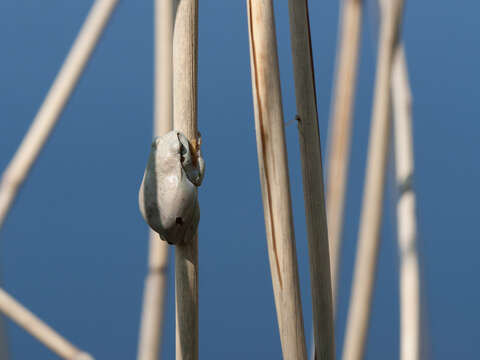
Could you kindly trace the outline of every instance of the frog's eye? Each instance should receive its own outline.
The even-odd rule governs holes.
[[[187,150],[183,144],[182,144],[180,148],[180,160],[183,164],[185,160],[185,155],[187,155]]]

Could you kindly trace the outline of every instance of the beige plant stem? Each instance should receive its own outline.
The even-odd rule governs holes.
[[[399,190],[399,196],[397,204],[397,220],[398,242],[400,257],[400,321],[401,325],[400,340],[400,360],[420,360],[420,275],[417,245],[417,239],[415,203],[415,194],[412,184],[414,169],[411,104],[411,97],[407,65],[403,46],[399,47],[394,60],[392,79],[392,86],[395,151],[396,179]]]
[[[175,0],[176,12],[173,34],[173,75],[174,129],[183,133],[191,142],[196,151],[198,147],[197,136],[197,73],[198,51],[198,0]],[[198,360],[198,233],[193,239],[182,245],[176,245],[175,254],[175,279],[176,301],[176,360]]]
[[[43,344],[63,359],[72,360],[84,360],[93,359],[90,355],[78,349],[70,343],[46,324],[13,298],[4,290],[0,288],[0,311],[29,333],[36,338]]]
[[[355,266],[343,353],[343,360],[358,360],[363,359],[369,323],[373,290],[379,246],[386,167],[390,135],[390,90],[393,58],[397,47],[400,27],[403,14],[404,0],[392,0],[382,11],[379,46],[377,60],[377,69],[371,130],[368,153],[365,184]]]
[[[315,352],[318,359],[335,360],[335,349],[330,270],[329,248],[327,226],[324,191],[321,149],[319,133],[314,72],[309,23],[308,4],[306,0],[289,0],[289,8],[292,52],[294,71],[298,126],[299,130],[305,207],[310,263],[310,275],[311,285]]]
[[[331,113],[328,147],[328,162],[326,187],[327,191],[327,212],[331,269],[333,306],[335,311],[336,303],[342,234],[344,212],[351,139],[353,111],[355,94],[357,69],[363,6],[363,0],[341,0],[340,33],[337,55],[336,75]]]
[[[150,230],[149,239],[149,261],[148,272],[145,283],[144,297],[137,360],[158,360],[163,336],[165,305],[167,285],[168,253],[168,244],[160,239],[156,232]],[[173,40],[172,36],[173,22],[173,0],[155,0],[155,70],[154,113],[154,136],[160,136],[172,130],[172,46]]]
[[[396,180],[399,193],[397,203],[397,233],[400,261],[400,360],[420,360],[421,346],[421,291],[420,270],[417,245],[416,212],[416,203],[413,183],[414,169],[412,115],[412,97],[410,89],[408,70],[404,46],[401,44],[395,54],[392,71],[392,92],[395,156]],[[380,7],[388,5],[388,1],[383,0],[379,1]]]
[[[247,6],[250,46],[251,71],[257,140],[257,146],[269,258],[279,329],[284,359],[307,359],[306,352],[295,244],[288,173],[283,118],[278,59],[274,19],[273,5],[271,0],[247,0]]]
[[[140,360],[158,360],[161,348],[163,329],[167,281],[168,251],[168,247],[167,243],[161,240],[156,232],[150,231],[149,236],[149,264],[148,273],[145,281],[144,296],[137,359]]]
[[[17,151],[3,174],[0,186],[0,229],[4,221],[19,189],[49,136],[74,88],[102,33],[104,28],[116,5],[119,0],[96,0],[89,13],[73,45],[44,101]]]

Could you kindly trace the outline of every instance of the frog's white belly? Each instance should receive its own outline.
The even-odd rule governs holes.
[[[159,176],[155,177],[147,173],[144,179],[143,186],[143,194],[141,193],[139,201],[142,209],[142,201],[144,210],[142,213],[147,223],[154,231],[158,232],[163,239],[172,244],[180,243],[184,241],[187,233],[190,233],[191,228],[197,229],[199,218],[199,212],[197,196],[197,188],[187,178],[182,169],[178,175]]]

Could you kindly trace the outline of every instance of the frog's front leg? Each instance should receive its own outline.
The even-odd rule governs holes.
[[[188,178],[193,185],[197,187],[201,185],[204,176],[205,166],[205,162],[201,154],[201,136],[198,132],[198,139],[191,142],[188,141],[186,137],[182,134],[179,138],[183,145],[183,150],[182,165]]]
[[[196,157],[197,171],[197,175],[194,180],[193,182],[196,187],[200,186],[202,182],[204,177],[205,167],[205,162],[201,154],[201,148],[202,138],[200,132],[198,132],[198,136],[196,150]]]

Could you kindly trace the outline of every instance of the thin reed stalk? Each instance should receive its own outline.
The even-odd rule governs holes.
[[[420,360],[420,275],[417,245],[417,237],[415,207],[415,194],[412,182],[414,171],[411,104],[411,96],[407,66],[404,49],[401,45],[396,54],[393,65],[392,84],[395,154],[396,178],[399,194],[397,205],[397,220],[398,242],[400,257],[400,321],[401,325],[400,338],[400,360]]]
[[[70,343],[46,324],[13,298],[4,290],[0,288],[0,311],[33,336],[60,357],[67,360],[93,360],[92,356],[80,350]]]
[[[284,359],[307,359],[300,293],[292,214],[284,129],[278,59],[274,19],[273,5],[271,0],[247,0],[252,82],[258,156],[270,266],[283,355]]]
[[[158,235],[151,230],[149,233],[149,262],[148,273],[145,280],[144,295],[139,340],[139,345],[137,357],[138,360],[154,360],[158,359],[161,348],[163,329],[165,305],[167,283],[168,255],[168,244],[160,239]]]
[[[368,153],[365,186],[360,225],[350,304],[343,353],[343,360],[358,360],[363,359],[369,323],[373,290],[379,246],[386,167],[390,136],[390,90],[393,58],[397,47],[400,27],[403,14],[404,0],[392,0],[382,11],[379,46],[377,60],[377,69],[371,130]]]
[[[162,342],[163,334],[165,305],[167,286],[168,252],[168,244],[160,239],[157,233],[150,229],[149,238],[149,258],[148,273],[145,281],[144,296],[137,360],[158,360]],[[155,57],[154,112],[154,136],[160,136],[172,130],[172,47],[173,39],[172,35],[173,23],[173,0],[155,0]]]
[[[294,71],[296,99],[302,167],[302,172],[309,252],[313,318],[315,353],[318,354],[317,359],[335,360],[335,349],[330,270],[329,247],[323,181],[322,159],[318,123],[315,83],[308,10],[308,2],[304,0],[289,0],[289,8],[292,52]]]
[[[337,53],[336,68],[336,76],[334,88],[334,95],[332,103],[328,147],[328,162],[326,187],[327,191],[327,212],[330,253],[333,307],[335,313],[338,282],[338,269],[339,269],[346,190],[351,139],[358,59],[363,7],[363,0],[342,0],[339,29],[340,33]]]
[[[116,6],[118,0],[96,0],[91,9],[76,39],[43,103],[18,149],[4,172],[0,185],[0,229],[3,224],[10,208],[16,196],[28,173],[52,131],[81,74],[99,39],[107,22]]]
[[[176,12],[173,34],[173,75],[174,129],[183,133],[193,145],[195,151],[198,147],[197,112],[197,73],[198,51],[198,0],[175,0]],[[184,244],[176,245],[175,254],[176,321],[176,360],[198,360],[198,233],[194,238]]]

